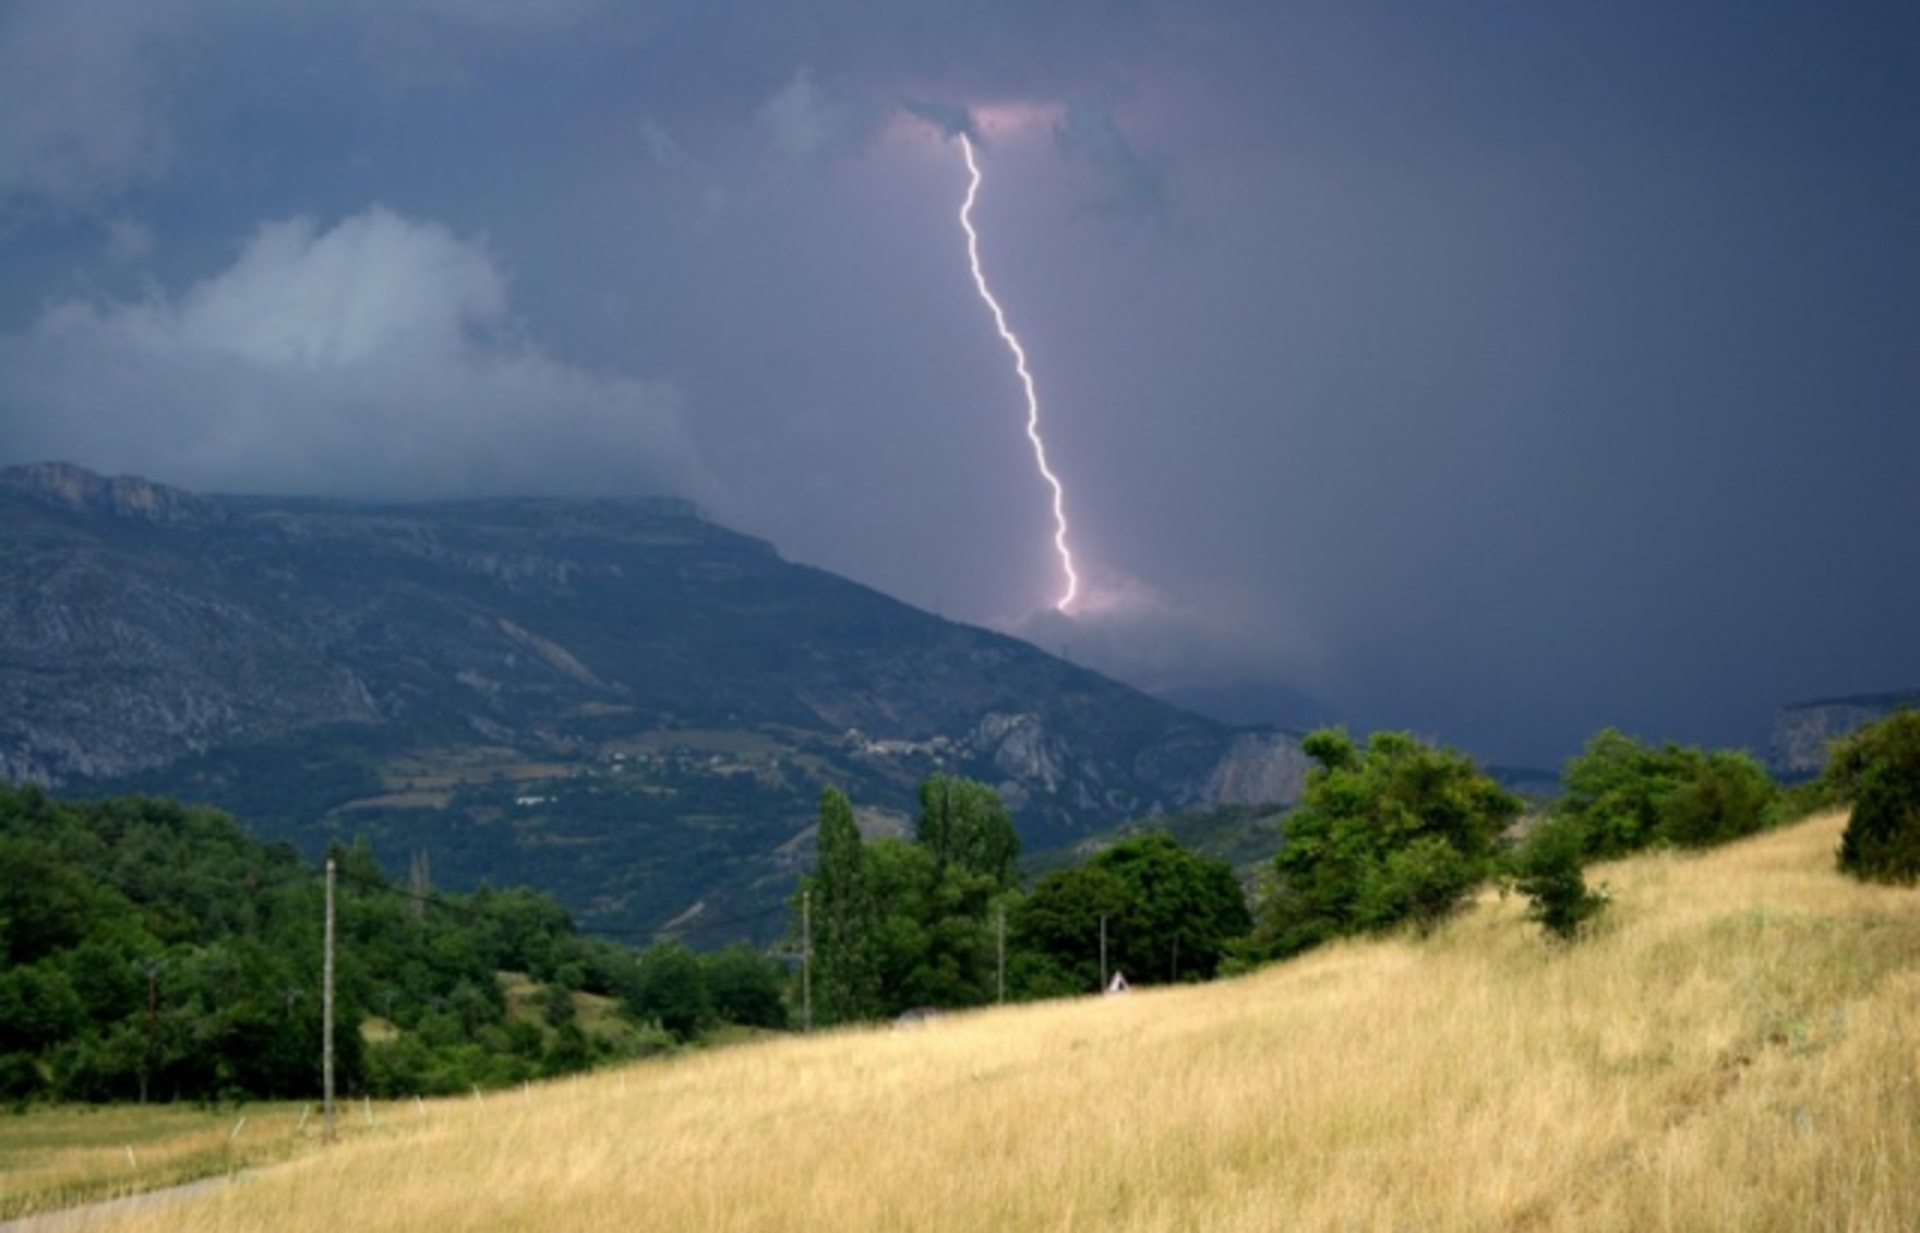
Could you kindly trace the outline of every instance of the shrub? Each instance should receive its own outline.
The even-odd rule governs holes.
[[[1335,937],[1407,923],[1424,932],[1449,915],[1491,869],[1496,838],[1520,811],[1520,803],[1459,752],[1427,746],[1406,733],[1375,732],[1362,749],[1341,730],[1321,730],[1305,738],[1302,749],[1319,764],[1309,774],[1301,805],[1284,820],[1285,844],[1274,861],[1260,907],[1257,934],[1244,952],[1248,958],[1283,958]]]
[[[1513,857],[1511,866],[1515,888],[1532,901],[1526,915],[1556,937],[1569,941],[1577,937],[1583,925],[1607,904],[1605,893],[1589,888],[1583,876],[1583,853],[1586,841],[1577,825],[1561,818],[1537,827]]]
[[[1745,752],[1729,750],[1708,752],[1671,743],[1653,747],[1610,728],[1598,733],[1565,768],[1556,815],[1577,825],[1586,858],[1608,858],[1662,843],[1683,847],[1708,847],[1756,832],[1775,819],[1776,787],[1758,762]]]
[[[1838,853],[1839,868],[1859,878],[1906,884],[1920,879],[1920,711],[1901,711],[1834,744],[1824,775],[1836,798],[1851,801],[1851,816]]]
[[[1661,838],[1680,847],[1704,847],[1726,842],[1759,831],[1769,818],[1769,807],[1776,797],[1776,788],[1767,773],[1751,755],[1739,751],[1719,750],[1703,754],[1689,749],[1680,760],[1681,775],[1678,784],[1667,797],[1658,832]]]

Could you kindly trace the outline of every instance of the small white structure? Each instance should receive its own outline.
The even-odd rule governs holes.
[[[1114,995],[1123,994],[1129,991],[1130,986],[1123,973],[1116,971],[1113,975],[1105,990],[1106,995]]]

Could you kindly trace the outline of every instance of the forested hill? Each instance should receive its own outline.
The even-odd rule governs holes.
[[[820,789],[844,787],[870,828],[904,825],[915,785],[936,769],[992,783],[1007,801],[1028,851],[1050,848],[1162,808],[1292,800],[1305,764],[1291,736],[1210,722],[999,634],[940,619],[831,574],[784,561],[770,545],[712,524],[683,502],[508,500],[409,505],[205,496],[54,463],[0,470],[0,744],[0,778],[90,793],[159,794],[220,805],[263,836],[294,841],[311,857],[327,839],[363,836],[391,869],[425,851],[443,884],[522,883],[553,893],[588,930],[627,933],[669,926],[705,947],[741,934],[730,922],[770,920],[803,865]]]
[[[0,789],[0,1099],[122,1100],[310,1096],[319,1089],[325,880],[287,845],[262,845],[218,812],[142,798],[80,804],[58,802],[37,789]],[[633,956],[619,947],[578,938],[565,912],[549,898],[524,890],[420,896],[389,883],[362,848],[340,853],[337,901],[337,1066],[342,1092],[450,1092],[575,1069],[632,1044],[633,1032],[591,1033],[571,1024],[558,999],[620,994],[632,980]],[[551,1023],[512,1021],[500,972],[530,973],[559,988]],[[364,1043],[361,1024],[376,1024],[393,1042],[377,1049]]]

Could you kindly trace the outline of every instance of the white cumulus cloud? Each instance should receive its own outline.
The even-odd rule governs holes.
[[[554,492],[616,494],[671,492],[711,501],[717,494],[680,419],[680,399],[672,387],[563,364],[526,339],[509,311],[509,280],[484,245],[376,206],[327,229],[304,217],[263,225],[248,239],[233,265],[176,296],[158,292],[143,301],[68,301],[49,308],[24,333],[0,339],[0,452],[10,461],[63,459],[108,472],[131,471],[201,490],[419,496]]]

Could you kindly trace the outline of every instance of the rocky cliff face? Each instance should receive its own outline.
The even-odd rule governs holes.
[[[1774,721],[1769,763],[1776,774],[1792,779],[1818,775],[1824,768],[1830,743],[1903,707],[1920,707],[1920,689],[1792,704],[1781,708]]]
[[[1240,730],[1197,717],[1000,635],[942,620],[826,573],[784,562],[769,545],[709,524],[685,503],[515,500],[413,506],[204,496],[48,464],[0,472],[0,773],[87,792],[131,786],[213,800],[270,834],[314,845],[323,834],[368,834],[391,861],[425,845],[437,871],[546,885],[594,924],[656,923],[700,899],[721,915],[729,898],[754,903],[785,893],[793,870],[771,859],[810,827],[820,786],[841,785],[867,810],[905,816],[917,781],[938,768],[999,784],[1030,848],[1054,846],[1162,808],[1294,799],[1302,770],[1297,745],[1284,734]]]
[[[0,685],[7,703],[0,711],[0,772],[11,780],[57,785],[124,775],[239,739],[258,739],[317,724],[373,721],[378,714],[364,684],[350,668],[330,661],[325,649],[294,615],[230,586],[194,558],[196,532],[224,524],[227,513],[217,504],[140,479],[104,479],[71,466],[51,464],[0,471],[0,524],[7,531],[0,558]]]
[[[1210,773],[1201,794],[1205,804],[1257,805],[1298,800],[1311,760],[1302,752],[1298,740],[1289,734],[1268,731],[1239,733]]]
[[[224,520],[224,510],[218,505],[178,489],[130,476],[106,478],[71,464],[52,462],[0,469],[0,492],[70,512],[140,520],[159,525],[205,527]]]

